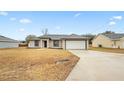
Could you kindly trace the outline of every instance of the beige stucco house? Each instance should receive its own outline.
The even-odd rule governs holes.
[[[116,33],[113,33],[109,34],[100,34],[95,37],[92,42],[92,47],[99,47],[112,48],[124,48],[124,34]]]
[[[35,37],[29,40],[28,47],[31,48],[54,48],[69,49],[88,49],[88,39],[85,37],[83,37],[79,35],[74,35],[76,34],[72,35],[62,35],[48,34],[49,35],[44,35],[39,37]]]

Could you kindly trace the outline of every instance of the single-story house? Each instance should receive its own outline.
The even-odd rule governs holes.
[[[3,36],[0,35],[0,48],[15,48],[19,47],[19,42],[17,40],[11,39],[7,37]]]
[[[124,48],[124,34],[120,33],[111,33],[107,34],[103,33],[105,34],[99,34],[93,39],[92,44],[93,47],[99,47],[112,48]]]
[[[74,35],[76,34],[68,35],[60,35],[50,34],[46,34],[48,35],[44,35],[39,37],[35,37],[30,39],[28,45],[29,48],[38,48],[36,47],[41,48],[55,48],[70,49],[88,49],[88,38],[80,36],[81,35]]]

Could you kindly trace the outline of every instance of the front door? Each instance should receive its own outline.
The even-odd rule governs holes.
[[[47,41],[44,41],[44,47],[47,48]]]

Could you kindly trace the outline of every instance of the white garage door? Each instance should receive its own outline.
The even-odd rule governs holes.
[[[14,48],[19,47],[19,44],[18,43],[14,43],[4,42],[0,42],[0,48]]]
[[[70,40],[72,41],[68,40],[66,42],[66,49],[86,49],[85,45],[85,41],[81,40],[76,41],[72,40],[74,41]]]

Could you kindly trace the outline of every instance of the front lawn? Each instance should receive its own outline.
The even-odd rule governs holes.
[[[70,72],[76,64],[78,62],[79,58],[71,53],[67,51],[58,49],[33,49],[19,48],[17,49],[0,49],[0,80],[65,80],[69,74]]]
[[[124,54],[124,49],[120,49],[112,48],[104,48],[94,47],[90,47],[89,50],[98,51],[105,52],[118,53]]]

